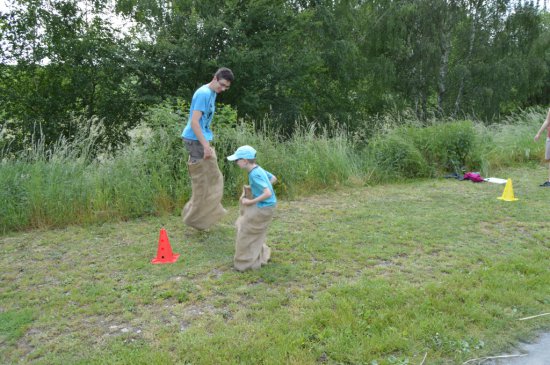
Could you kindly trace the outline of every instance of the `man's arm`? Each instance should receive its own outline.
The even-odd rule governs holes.
[[[204,148],[204,159],[208,159],[213,155],[212,150],[209,143],[204,136],[202,132],[200,124],[200,120],[204,112],[198,110],[194,110],[192,116],[191,123],[191,127],[194,133],[198,140]]]
[[[538,140],[543,131],[547,129],[550,124],[550,108],[549,110],[546,119],[537,133],[534,138],[535,141],[539,141]]]

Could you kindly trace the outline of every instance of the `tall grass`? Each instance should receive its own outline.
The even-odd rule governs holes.
[[[540,143],[534,143],[533,140],[535,134],[545,119],[546,115],[544,110],[530,109],[519,113],[515,114],[507,118],[500,123],[487,126],[481,125],[477,125],[481,143],[478,147],[479,153],[483,156],[484,170],[490,171],[519,163],[534,162],[541,161],[544,156],[544,142],[545,138],[541,138]]]
[[[451,172],[460,172],[466,169],[480,171],[484,174],[515,164],[539,160],[543,154],[544,143],[535,144],[531,139],[546,116],[543,110],[528,110],[510,117],[501,124],[488,126],[470,121],[435,122],[429,125],[421,125],[415,121],[369,133],[369,138],[362,141],[342,128],[320,129],[313,123],[301,123],[291,137],[285,138],[276,132],[264,129],[256,132],[251,124],[237,119],[236,111],[223,106],[217,113],[215,146],[220,168],[224,175],[226,204],[235,201],[247,179],[246,173],[225,158],[241,145],[252,145],[258,152],[258,164],[278,176],[279,182],[274,188],[280,198],[291,197],[341,185],[373,183],[415,177],[432,177]],[[159,105],[143,118],[143,123],[130,133],[131,143],[112,154],[94,155],[94,147],[99,133],[92,120],[84,133],[70,140],[62,139],[48,149],[40,139],[30,149],[14,154],[0,151],[0,232],[37,227],[58,227],[70,224],[90,223],[132,218],[147,215],[177,214],[191,194],[186,164],[187,157],[179,136],[185,120],[177,113],[177,109],[186,110],[187,106]]]
[[[349,140],[345,131],[332,132],[333,136],[329,138],[326,130],[317,130],[316,124],[310,124],[302,127],[298,126],[293,136],[285,142],[274,145],[265,153],[270,154],[268,165],[273,166],[273,170],[277,172],[282,186],[289,195],[294,195],[349,183],[352,178],[362,178],[361,168],[362,164]]]

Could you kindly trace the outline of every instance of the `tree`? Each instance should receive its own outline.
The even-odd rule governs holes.
[[[60,135],[72,136],[80,125],[75,124],[74,114],[99,117],[106,127],[106,143],[113,144],[122,135],[121,131],[131,124],[131,117],[135,112],[125,70],[125,51],[115,29],[100,16],[105,7],[106,1],[87,2],[85,7],[79,2],[71,0],[53,2],[33,0],[21,0],[12,3],[12,10],[2,16],[4,30],[2,56],[5,71],[0,88],[5,116],[19,121],[28,134],[39,125],[42,133],[52,142]]]

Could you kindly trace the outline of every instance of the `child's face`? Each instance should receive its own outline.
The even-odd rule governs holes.
[[[245,169],[248,165],[248,161],[245,159],[239,159],[234,162],[242,169]]]

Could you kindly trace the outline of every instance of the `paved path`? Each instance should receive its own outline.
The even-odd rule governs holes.
[[[515,352],[514,354],[527,353],[527,356],[518,357],[506,359],[499,359],[489,363],[485,362],[484,364],[491,365],[550,365],[550,333],[545,333],[538,338],[537,342],[520,346],[519,352]]]

